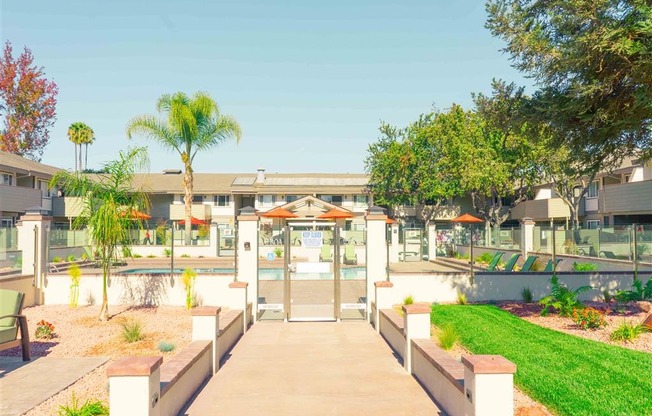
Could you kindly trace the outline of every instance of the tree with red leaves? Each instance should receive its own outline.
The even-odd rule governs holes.
[[[54,125],[56,100],[58,88],[54,82],[46,79],[42,68],[34,65],[31,50],[26,47],[18,59],[14,59],[11,44],[7,40],[3,53],[0,57],[0,116],[3,124],[0,128],[0,150],[30,158],[39,161],[44,148],[48,144],[49,138],[48,128]]]

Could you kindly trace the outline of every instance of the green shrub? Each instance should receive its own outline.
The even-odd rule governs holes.
[[[81,261],[82,260],[84,260],[84,261],[89,259],[89,258],[88,254],[84,253],[80,256]]]
[[[182,280],[186,293],[186,308],[191,309],[195,305],[194,288],[194,283],[197,275],[193,268],[186,268],[182,274]]]
[[[66,257],[66,261],[71,262],[75,261],[76,259],[76,257],[75,256],[71,254]]]
[[[275,253],[276,258],[281,258],[283,255],[283,249],[279,247],[275,247],[273,250],[274,255]]]
[[[575,309],[572,313],[572,320],[581,328],[585,330],[590,329],[595,329],[606,326],[607,323],[602,312],[596,309],[587,307],[588,308]]]
[[[582,293],[592,288],[589,286],[581,286],[574,290],[571,290],[564,285],[559,283],[556,275],[553,275],[550,281],[552,287],[550,295],[544,297],[539,302],[543,307],[540,315],[545,316],[549,313],[549,308],[557,310],[560,316],[568,317],[572,314],[574,309],[579,308],[583,308],[583,304],[577,300],[577,296]]]
[[[530,270],[534,272],[541,272],[545,270],[545,264],[540,259],[536,259],[534,263],[532,265]]]
[[[150,254],[145,257],[149,258],[153,258],[157,257],[153,254]]]
[[[643,333],[649,331],[646,327],[640,324],[632,324],[627,322],[623,322],[618,328],[611,333],[610,338],[613,341],[630,341],[635,339]]]
[[[63,259],[59,256],[54,256],[52,260],[54,263],[58,263],[63,261]]]
[[[168,248],[164,249],[163,254],[164,252],[165,257],[170,257],[171,255],[171,249],[166,249]]]
[[[50,323],[44,320],[42,320],[37,323],[37,327],[35,331],[35,338],[40,339],[50,339],[54,337],[54,331],[55,327]]]
[[[122,249],[123,258],[124,257],[130,257],[132,256],[132,252],[130,247],[123,246]]]
[[[73,392],[70,404],[63,405],[59,405],[58,416],[98,416],[109,415],[109,407],[103,402],[99,400],[87,400],[80,406],[79,402],[74,393]]]
[[[169,352],[173,351],[175,347],[173,343],[165,341],[160,341],[158,345],[159,351],[164,352]]]
[[[123,339],[127,342],[130,343],[136,342],[144,339],[144,335],[142,334],[142,330],[140,322],[133,320],[128,320],[122,323],[121,322],[122,331],[121,329]]]
[[[455,330],[451,325],[443,325],[437,334],[438,342],[441,348],[445,350],[449,350],[459,341],[459,336]]]
[[[585,272],[588,271],[596,271],[598,268],[596,264],[590,263],[580,263],[574,262],[572,267],[573,271]]]
[[[521,295],[524,303],[532,303],[533,301],[533,295],[529,287],[526,287],[521,290]]]
[[[483,263],[490,263],[493,258],[494,257],[492,253],[488,252],[483,253],[483,254],[476,258],[476,262]]]
[[[460,305],[465,305],[468,303],[467,296],[463,293],[462,292],[458,292],[457,295],[457,303]]]
[[[652,279],[649,279],[644,287],[643,282],[637,279],[633,281],[632,290],[624,291],[620,291],[614,296],[618,302],[624,303],[632,301],[652,300]]]
[[[410,305],[414,303],[414,300],[412,296],[411,295],[406,297],[403,300],[403,304],[406,305]]]
[[[613,298],[614,298],[609,291],[605,289],[602,293],[603,294],[603,298],[605,303],[610,303]]]
[[[184,258],[190,258],[190,255],[188,254],[183,254],[179,257]]]
[[[140,258],[144,257],[140,254],[137,253],[133,254],[133,258]]]

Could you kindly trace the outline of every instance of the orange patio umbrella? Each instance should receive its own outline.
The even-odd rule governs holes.
[[[339,210],[334,208],[327,212],[318,216],[317,218],[322,219],[342,219],[351,218],[354,216],[351,212]]]
[[[190,219],[191,225],[207,225],[210,223],[207,221],[201,220],[193,216],[192,215]],[[177,223],[181,224],[185,224],[185,219],[181,219],[183,220],[178,220]]]
[[[386,220],[386,224],[393,224],[397,223],[397,221],[388,217]]]
[[[297,218],[297,215],[283,208],[279,207],[272,209],[261,214],[259,215],[266,218]]]
[[[485,222],[481,219],[466,213],[455,218],[450,221],[453,222],[470,224],[469,230],[470,234],[469,242],[470,256],[470,272],[471,276],[470,279],[472,285],[474,281],[474,270],[473,265],[474,267],[473,248],[473,241],[472,224],[481,223]]]
[[[125,216],[129,217],[130,219],[137,220],[146,220],[151,219],[151,215],[141,212],[137,210],[133,210],[131,211],[123,211],[120,215],[124,217]]]

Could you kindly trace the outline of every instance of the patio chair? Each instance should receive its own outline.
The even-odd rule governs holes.
[[[617,259],[617,256],[611,251],[606,251],[602,250],[604,251],[600,251],[600,257],[603,257],[609,259]]]
[[[512,272],[514,267],[516,263],[520,257],[520,253],[514,253],[509,259],[505,265],[505,267],[504,271],[511,272]]]
[[[6,289],[0,289],[0,351],[19,346],[21,345],[23,361],[30,361],[30,355],[29,334],[26,317],[21,314],[24,300],[24,294],[20,292]],[[17,338],[19,326],[20,328],[20,338]]]
[[[554,263],[552,259],[550,259],[546,265],[543,271],[549,273],[551,273],[556,270],[556,266],[558,265],[561,260],[562,259],[556,259],[556,261]]]
[[[331,251],[331,246],[329,245],[324,245],[322,247],[319,259],[320,259],[320,262],[328,262],[333,261],[333,255]]]
[[[345,246],[345,249],[343,261],[344,264],[357,265],[357,255],[355,252],[355,248],[354,246],[349,244]]]
[[[527,272],[531,271],[531,269],[534,263],[538,258],[538,256],[528,256],[523,264],[521,268],[521,272]]]
[[[491,260],[487,268],[487,271],[495,271],[496,268],[500,259],[504,253],[505,252],[499,251],[497,251],[494,255],[494,256]]]

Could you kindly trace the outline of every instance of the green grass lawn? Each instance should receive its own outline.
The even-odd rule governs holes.
[[[652,416],[652,354],[630,350],[568,335],[537,326],[490,305],[434,305],[430,319],[435,325],[450,324],[457,330],[462,344],[473,353],[502,355],[517,365],[515,380],[516,385],[536,400],[548,407],[553,413],[564,415],[643,415]]]

